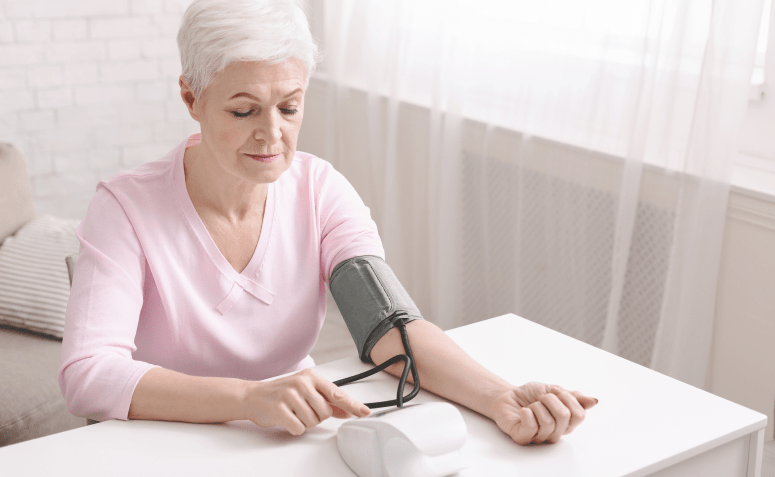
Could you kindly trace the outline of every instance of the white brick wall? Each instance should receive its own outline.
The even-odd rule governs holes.
[[[180,65],[175,37],[181,16],[191,0],[0,0],[0,141],[14,143],[26,157],[37,212],[82,219],[97,182],[125,169],[159,158],[191,133],[198,131],[198,124],[190,118],[178,95],[177,81]]]

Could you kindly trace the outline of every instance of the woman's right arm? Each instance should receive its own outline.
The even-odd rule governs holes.
[[[365,416],[370,413],[368,408],[313,371],[308,369],[284,377],[263,381],[246,381],[232,378],[196,377],[161,368],[155,368],[148,371],[139,382],[133,395],[129,412],[129,419],[164,420],[203,423],[211,423],[247,419],[262,427],[281,426],[294,435],[301,435],[306,428],[311,428],[330,417],[347,418],[353,415]]]
[[[90,204],[87,215],[76,231],[81,244],[67,307],[64,336],[62,346],[62,364],[57,378],[67,407],[72,414],[101,421],[112,419],[126,419],[133,391],[138,381],[154,365],[132,359],[132,354],[136,349],[134,342],[142,306],[146,271],[146,261],[139,241],[132,225],[118,200],[105,186],[100,184]]]

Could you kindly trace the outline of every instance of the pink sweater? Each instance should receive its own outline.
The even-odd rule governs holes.
[[[385,255],[371,214],[348,181],[325,160],[298,151],[290,168],[269,188],[263,226],[255,253],[243,273],[237,273],[215,245],[189,198],[185,184],[183,165],[184,149],[198,140],[197,135],[182,143],[165,158],[119,174],[99,184],[86,216],[78,231],[81,247],[66,316],[59,383],[68,408],[73,414],[98,420],[127,419],[131,398],[139,379],[152,367],[159,366],[191,375],[231,377],[257,381],[315,365],[309,356],[325,317],[325,285],[334,267],[342,260],[362,255]]]

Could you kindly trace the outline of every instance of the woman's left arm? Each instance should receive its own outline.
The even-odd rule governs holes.
[[[570,432],[584,420],[585,410],[597,404],[597,399],[585,396],[578,392],[569,392],[559,386],[533,382],[518,386],[514,386],[490,371],[474,360],[436,325],[424,320],[415,320],[405,325],[423,389],[463,405],[491,419],[518,444],[557,442],[561,436]],[[375,364],[381,364],[396,355],[405,353],[399,331],[393,327],[372,348],[371,357]],[[400,376],[404,363],[398,363],[386,369],[393,375]]]

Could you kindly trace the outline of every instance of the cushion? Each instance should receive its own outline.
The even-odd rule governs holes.
[[[23,157],[15,147],[10,144],[0,142],[0,218],[0,243],[8,236],[12,234],[35,217],[31,193],[31,186],[27,175]]]
[[[58,384],[57,375],[61,362],[61,342],[44,336],[21,330],[0,326],[0,446],[4,446],[86,425],[86,419],[73,416],[67,410]]]
[[[15,235],[7,238],[0,247],[0,324],[21,328],[59,338],[63,335],[66,305],[69,297],[69,279],[64,257],[78,252],[79,243],[75,234],[78,221],[58,218],[46,215],[35,219],[26,225]]]

